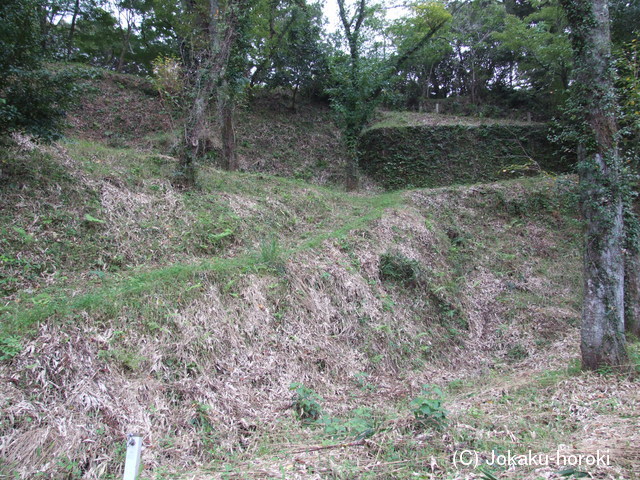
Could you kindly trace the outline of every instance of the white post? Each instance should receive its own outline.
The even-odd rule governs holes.
[[[136,480],[139,472],[142,443],[142,437],[134,434],[128,434],[127,439],[127,450],[123,480]]]

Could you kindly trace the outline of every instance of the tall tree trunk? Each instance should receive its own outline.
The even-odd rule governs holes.
[[[202,20],[207,25],[202,25],[203,33],[207,35],[206,47],[202,52],[193,87],[195,97],[186,121],[180,156],[180,174],[177,180],[189,186],[195,182],[195,161],[205,153],[204,142],[206,136],[205,132],[211,99],[218,94],[219,110],[219,123],[223,145],[223,161],[226,168],[233,170],[238,169],[234,124],[234,105],[232,96],[224,85],[216,92],[218,86],[224,78],[231,53],[237,34],[237,15],[240,10],[246,7],[243,2],[228,2],[222,10],[217,0],[209,0],[208,11],[209,18]]]
[[[70,26],[68,41],[67,52],[67,60],[69,60],[71,56],[73,48],[73,38],[75,33],[76,23],[79,12],[79,8],[80,0],[75,0],[73,14]]]
[[[195,161],[202,156],[204,148],[204,129],[209,100],[207,89],[203,88],[198,88],[196,92],[196,96],[187,118],[184,128],[182,146],[179,155],[179,168],[178,175],[176,179],[178,184],[185,187],[189,187],[195,185]]]
[[[129,48],[130,43],[130,38],[132,30],[132,22],[128,20],[127,31],[123,38],[123,43],[116,68],[116,72],[120,73],[123,67],[127,49]]]
[[[358,170],[357,164],[358,160],[357,153],[349,149],[346,169],[346,182],[345,184],[346,190],[350,192],[357,191],[359,187],[359,183]]]
[[[291,110],[295,113],[297,113],[297,103],[296,105],[297,96],[299,89],[299,82],[296,82],[296,83],[293,89],[292,96],[292,101]]]
[[[234,171],[238,170],[239,166],[236,148],[235,123],[234,121],[235,105],[234,100],[228,91],[228,85],[224,85],[219,96],[222,146],[223,166],[224,170]]]
[[[584,253],[584,296],[581,335],[582,364],[584,369],[595,370],[605,367],[619,367],[627,364],[624,331],[624,245],[622,182],[622,162],[618,152],[613,79],[611,73],[609,20],[607,0],[560,0],[569,20],[576,67],[575,96],[584,114],[587,127],[582,135],[578,156],[581,191],[581,205],[586,227]]]
[[[620,160],[615,158],[606,159],[600,154],[594,154],[587,160],[593,164],[583,169],[579,178],[583,189],[582,209],[586,224],[584,263],[584,297],[581,336],[581,346],[583,369],[596,370],[605,366],[621,366],[627,362],[624,333],[624,251],[623,206],[620,192],[604,192],[601,183],[602,177],[616,176],[607,163]],[[615,151],[608,155],[616,155]]]
[[[214,59],[219,49],[218,26],[218,4],[216,0],[209,0],[207,15],[198,14],[198,6],[196,1],[187,1],[187,8],[190,13],[194,14],[197,30],[200,34],[207,36],[204,42],[205,48],[198,52],[190,48],[190,65],[194,70],[191,76],[193,101],[188,112],[184,127],[182,142],[179,153],[179,169],[175,180],[178,185],[188,188],[195,184],[196,176],[196,160],[205,154],[206,132],[206,127],[210,101],[214,91],[217,78]]]

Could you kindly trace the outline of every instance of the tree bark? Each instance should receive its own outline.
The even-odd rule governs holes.
[[[73,14],[70,26],[68,42],[67,51],[67,60],[69,60],[71,56],[73,48],[73,39],[75,32],[76,23],[80,8],[79,7],[80,0],[75,0]]]
[[[239,166],[236,148],[236,141],[234,115],[235,107],[233,99],[223,88],[220,98],[220,107],[221,129],[222,145],[223,167],[225,170],[232,171],[238,170]]]
[[[123,43],[116,68],[116,72],[120,73],[123,67],[127,49],[130,48],[130,38],[132,31],[133,24],[128,18],[127,21],[128,21],[126,34],[123,37]]]
[[[221,12],[218,0],[209,0],[207,24],[202,27],[207,37],[195,75],[193,89],[195,98],[188,115],[185,125],[181,151],[179,156],[180,170],[177,181],[187,187],[195,184],[195,161],[205,153],[205,131],[210,102],[215,96],[217,86],[225,74],[231,51],[236,35],[236,24],[235,9],[240,7],[235,3],[227,4],[225,9]],[[233,130],[233,105],[224,106],[229,100],[223,100],[220,109],[220,123],[223,148],[224,162],[232,168],[237,168],[237,162],[235,156],[235,141]],[[228,92],[224,92],[218,95],[218,101]],[[226,155],[233,155],[228,159]]]
[[[345,186],[347,191],[357,191],[359,187],[358,162],[358,155],[357,150],[355,146],[347,145],[347,154],[346,175],[346,179]]]
[[[584,296],[581,335],[581,348],[583,369],[597,370],[603,367],[616,367],[625,365],[627,361],[624,332],[624,251],[623,206],[620,194],[605,195],[609,198],[604,198],[598,176],[610,174],[606,162],[600,154],[595,154],[592,158],[595,169],[580,174],[580,181],[584,189],[582,205],[582,209],[586,224],[584,263]],[[607,218],[602,217],[605,210]]]
[[[606,367],[624,367],[627,363],[624,330],[624,242],[622,184],[622,162],[618,151],[614,85],[611,73],[609,20],[607,0],[560,0],[569,20],[576,67],[575,95],[584,117],[586,128],[581,133],[581,144],[578,151],[581,206],[586,227],[584,251],[584,294],[581,335],[582,369],[597,370]]]

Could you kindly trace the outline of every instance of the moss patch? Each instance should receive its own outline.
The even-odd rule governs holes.
[[[360,165],[364,171],[388,189],[419,187],[432,187],[493,181],[518,176],[539,174],[544,171],[557,173],[568,172],[572,164],[562,161],[554,152],[553,146],[547,139],[547,128],[541,125],[456,125],[414,126],[372,128],[363,134],[360,144],[361,155]]]

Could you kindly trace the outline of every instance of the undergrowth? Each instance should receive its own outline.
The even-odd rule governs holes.
[[[202,168],[196,191],[182,193],[176,200],[183,205],[182,209],[165,217],[144,217],[144,205],[128,214],[143,219],[136,224],[137,231],[124,231],[130,218],[113,217],[100,203],[99,185],[104,182],[114,189],[115,208],[125,208],[137,199],[162,202],[169,188],[166,179],[170,177],[173,159],[152,153],[108,147],[82,140],[66,142],[63,150],[6,150],[4,160],[5,206],[20,198],[20,192],[26,188],[40,191],[31,217],[9,208],[4,208],[0,286],[11,301],[0,307],[3,356],[8,358],[17,352],[21,336],[33,333],[36,326],[45,321],[71,319],[81,314],[107,318],[126,312],[135,317],[145,310],[146,298],[151,295],[163,299],[166,305],[181,306],[196,295],[202,278],[208,275],[223,275],[229,281],[245,272],[282,272],[287,258],[292,254],[317,247],[327,240],[341,237],[378,219],[386,209],[399,203],[400,196],[350,197],[319,187],[310,187],[300,181],[283,179],[257,174],[235,174]],[[62,167],[57,159],[61,155],[71,157],[80,170],[71,171]],[[235,197],[252,205],[248,210],[234,204]],[[49,272],[56,282],[42,282]]]
[[[151,383],[149,404],[141,405],[138,396],[128,405],[157,430],[159,450],[147,452],[162,464],[147,476],[170,478],[185,460],[211,463],[210,471],[221,478],[257,478],[264,470],[332,478],[419,478],[428,472],[443,476],[453,474],[451,454],[462,446],[484,452],[524,451],[528,445],[550,452],[556,443],[581,434],[574,404],[591,412],[626,412],[625,402],[602,404],[597,397],[584,397],[596,382],[567,361],[565,340],[574,333],[580,305],[580,233],[571,180],[530,179],[462,188],[354,195],[260,173],[228,173],[203,165],[194,191],[178,192],[169,183],[176,159],[155,152],[113,148],[86,141],[71,141],[57,147],[6,153],[3,206],[23,205],[1,210],[4,302],[0,308],[0,360],[5,368],[20,368],[15,378],[29,403],[34,392],[63,396],[68,391],[38,384],[42,371],[79,386],[72,369],[56,370],[55,352],[48,351],[35,334],[40,326],[71,355],[83,356],[101,383],[117,377],[123,393]],[[123,424],[104,413],[112,407],[88,404],[71,413],[95,419],[96,432],[81,433],[101,447],[114,440]],[[73,451],[58,466],[75,474]],[[32,415],[32,423],[48,429],[46,414]],[[25,345],[40,353],[33,359],[21,350]],[[623,399],[627,388],[621,379],[617,395]],[[555,367],[537,367],[543,357]],[[637,348],[630,345],[631,359],[637,358]],[[509,474],[499,469],[485,475]]]

